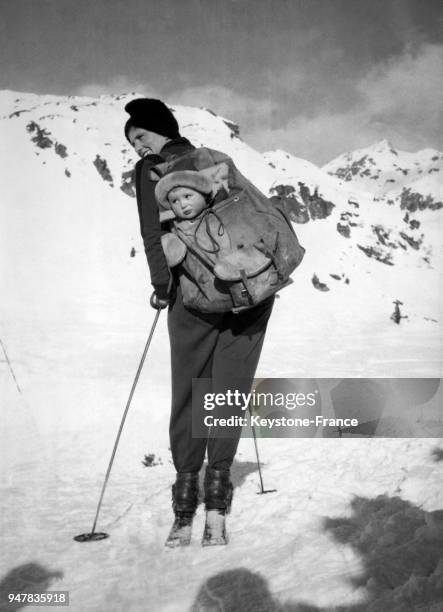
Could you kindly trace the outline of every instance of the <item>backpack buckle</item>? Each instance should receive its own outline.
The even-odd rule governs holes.
[[[242,297],[247,299],[249,304],[249,305],[253,305],[254,303],[253,299],[248,287],[248,281],[245,270],[241,268],[240,273],[242,282],[244,286],[244,288],[240,291]]]

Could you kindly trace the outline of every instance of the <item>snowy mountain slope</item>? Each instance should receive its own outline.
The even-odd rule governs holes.
[[[308,162],[298,159],[282,151],[264,153],[265,160],[279,173],[281,181],[291,185],[298,185],[293,194],[289,188],[289,194],[306,204],[316,200],[326,200],[326,215],[335,213],[331,203],[340,205],[337,229],[343,236],[350,237],[353,226],[365,227],[368,232],[366,237],[376,252],[383,246],[389,262],[404,256],[401,252],[395,253],[394,249],[399,247],[404,251],[411,249],[422,252],[423,260],[430,263],[429,258],[432,252],[437,253],[440,247],[439,233],[441,220],[441,214],[432,214],[424,211],[438,211],[441,207],[438,203],[438,198],[443,199],[443,184],[442,175],[438,174],[428,177],[416,177],[393,190],[389,189],[384,192],[379,192],[381,181],[371,182],[372,179],[383,174],[383,167],[387,166],[386,155],[399,155],[384,141],[376,146],[340,157],[337,161],[338,166],[363,154],[363,159],[369,158],[374,176],[367,178],[364,170],[354,179],[352,165],[343,179],[344,170],[329,171],[329,177],[324,176],[329,164],[321,170]],[[404,153],[410,159],[409,164],[414,167],[430,150],[415,155]],[[294,211],[301,221],[309,219],[309,214],[298,205]],[[440,159],[441,155],[434,151],[432,157]],[[370,156],[369,151],[378,151],[379,157],[374,153]],[[356,226],[353,217],[360,218]],[[438,163],[432,162],[434,167]]]
[[[42,254],[45,270],[56,269],[60,261],[47,255],[62,251],[66,259],[68,246],[73,256],[78,246],[88,258],[83,261],[87,276],[95,277],[92,270],[100,274],[100,283],[107,283],[103,261],[123,261],[123,253],[114,249],[116,244],[125,250],[126,265],[142,268],[142,256],[133,203],[121,194],[133,195],[132,172],[135,156],[122,135],[123,105],[135,95],[104,96],[97,100],[90,98],[63,98],[4,92],[0,101],[3,109],[1,123],[5,182],[2,186],[5,206],[10,198],[22,200],[12,209],[9,205],[2,214],[20,219],[30,193],[42,203],[32,206],[33,223],[43,224],[43,218],[50,228],[57,224],[60,230],[45,237],[51,241]],[[283,152],[261,155],[252,149],[238,137],[238,128],[225,119],[216,116],[211,111],[177,106],[174,110],[184,135],[198,145],[202,144],[228,152],[243,172],[266,194],[284,197],[295,221],[315,221],[298,227],[298,231],[307,248],[307,255],[297,277],[315,301],[319,301],[318,289],[336,290],[340,282],[349,279],[348,294],[354,293],[351,283],[360,283],[365,274],[373,287],[388,286],[392,288],[384,302],[385,316],[390,317],[392,300],[398,299],[406,303],[419,303],[405,292],[401,279],[409,276],[411,268],[419,269],[424,284],[417,289],[419,294],[427,293],[427,287],[435,286],[436,273],[440,266],[440,211],[428,216],[429,211],[404,211],[381,200],[374,207],[372,195],[327,175],[308,161],[287,158]],[[437,318],[436,306],[427,301],[421,317]],[[26,231],[26,240],[39,241],[38,233]],[[395,271],[396,283],[387,270],[388,265],[400,266]],[[65,223],[69,223],[74,231],[66,236]],[[42,252],[42,245],[33,244],[34,253]],[[133,247],[140,256],[127,258]],[[408,316],[415,318],[415,312],[408,311]],[[22,178],[22,163],[27,170]],[[102,224],[109,214],[112,220]],[[328,295],[330,306],[335,299]],[[97,234],[98,228],[108,234]],[[9,266],[6,276],[13,273]],[[70,247],[68,242],[76,234]]]
[[[318,198],[341,206],[338,230],[348,237],[353,226],[351,216],[362,216],[361,222],[375,235],[374,247],[381,246],[388,246],[380,234],[393,233],[391,239],[396,234],[396,246],[406,251],[406,245],[419,251],[423,245],[423,255],[427,259],[426,244],[430,251],[438,251],[440,243],[438,233],[433,231],[440,221],[441,215],[427,215],[424,210],[439,210],[438,204],[431,205],[428,201],[430,188],[434,195],[440,193],[443,188],[441,175],[431,178],[419,178],[413,183],[422,189],[414,196],[429,204],[423,206],[413,202],[412,193],[408,198],[405,187],[400,198],[398,190],[394,192],[390,191],[385,195],[376,195],[375,183],[371,183],[366,180],[345,180],[331,172],[325,177],[325,169],[320,169],[306,161],[298,159],[282,151],[264,153],[265,160],[280,174],[280,180],[292,185],[298,185],[293,195],[304,202]],[[303,220],[310,217],[299,207],[296,211]],[[429,233],[427,237],[423,232],[423,218]],[[326,207],[326,214],[334,210],[330,205]],[[356,211],[360,206],[360,202],[364,203],[363,210]],[[373,172],[381,173],[379,164]],[[371,203],[376,202],[380,204],[375,206]],[[391,256],[395,255],[391,248]],[[414,232],[421,227],[421,231]]]
[[[395,202],[400,202],[403,208],[408,208],[408,195],[415,194],[422,196],[426,208],[443,208],[443,153],[433,149],[425,149],[415,153],[404,152],[396,149],[385,139],[371,146],[341,155],[324,166],[323,170],[332,176],[335,176],[357,188],[367,190],[378,197],[382,197]]]
[[[442,443],[433,439],[313,440],[259,440],[265,485],[278,493],[256,496],[259,482],[251,439],[242,439],[233,473],[236,488],[229,528],[232,540],[225,550],[201,550],[202,510],[200,506],[190,550],[166,551],[162,545],[170,524],[170,486],[173,476],[167,437],[170,399],[168,346],[165,315],[161,316],[124,431],[98,526],[112,535],[109,540],[89,545],[72,542],[73,535],[90,529],[100,488],[123,409],[154,314],[148,306],[149,282],[129,173],[135,158],[122,133],[124,103],[136,94],[95,98],[42,96],[4,92],[0,96],[0,239],[3,251],[0,266],[0,337],[10,363],[0,351],[1,426],[0,481],[0,579],[3,589],[13,584],[35,585],[36,575],[47,576],[52,589],[69,589],[71,611],[179,612],[218,605],[237,610],[266,604],[269,610],[331,612],[337,605],[342,612],[403,612],[423,603],[433,612],[441,608],[441,575]],[[276,167],[238,138],[236,127],[206,109],[174,108],[184,134],[194,142],[221,149],[232,155],[242,171],[265,191],[285,198],[293,216],[306,222],[294,225],[307,254],[291,285],[282,292],[272,315],[257,377],[415,377],[440,376],[439,293],[441,211],[425,209],[406,216],[406,211],[340,180],[299,159],[294,170]],[[400,326],[390,320],[396,298],[403,302]],[[413,414],[425,433],[428,403]],[[152,468],[141,465],[144,454],[155,455]],[[414,246],[400,232],[421,243]]]
[[[380,307],[384,296],[389,295],[393,300],[405,298],[404,288],[400,289],[402,275],[411,290],[417,290],[414,300],[420,301],[420,295],[427,295],[428,305],[439,293],[438,271],[441,265],[441,243],[442,215],[439,209],[406,210],[386,198],[374,196],[370,191],[330,175],[305,160],[300,160],[282,151],[264,153],[264,157],[277,174],[277,184],[272,191],[282,196],[287,203],[292,218],[303,224],[300,229],[308,249],[316,259],[314,264],[317,286],[322,290],[337,291],[337,283],[349,283],[348,287],[372,299],[355,315],[363,327],[362,317],[367,318]],[[350,301],[355,295],[352,290],[342,294],[343,303],[353,311]],[[422,273],[426,276],[427,289],[418,281]],[[401,297],[396,298],[392,295],[396,287]],[[414,273],[414,284],[409,282]]]

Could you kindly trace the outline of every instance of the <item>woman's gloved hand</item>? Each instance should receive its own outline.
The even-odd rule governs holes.
[[[169,306],[170,301],[169,298],[159,298],[156,293],[155,291],[151,294],[150,303],[151,307],[157,310],[163,309]]]

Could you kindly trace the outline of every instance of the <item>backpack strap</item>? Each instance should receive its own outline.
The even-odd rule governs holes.
[[[283,280],[284,276],[281,271],[282,267],[284,268],[287,266],[279,253],[278,247],[279,233],[278,231],[276,234],[275,244],[272,250],[262,241],[258,244],[254,244],[254,247],[272,261],[272,263],[276,271],[277,277],[277,283]]]

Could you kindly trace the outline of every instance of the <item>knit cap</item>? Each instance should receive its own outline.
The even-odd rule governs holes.
[[[178,124],[173,114],[167,106],[161,101],[157,99],[143,98],[138,98],[131,101],[125,105],[125,111],[129,113],[130,117],[126,123],[124,129],[125,135],[128,140],[129,130],[133,127],[139,127],[163,136],[173,139],[180,137]]]
[[[155,190],[155,194],[160,213],[159,217],[161,222],[169,220],[175,217],[173,211],[171,211],[168,196],[171,190],[177,187],[187,187],[195,190],[205,195],[211,194],[213,190],[213,185],[211,180],[205,175],[197,171],[185,170],[168,173],[160,179],[156,185]]]

